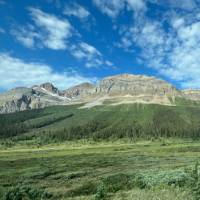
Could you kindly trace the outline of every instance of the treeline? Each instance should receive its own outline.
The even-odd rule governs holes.
[[[7,138],[16,136],[28,132],[29,130],[41,128],[55,123],[63,120],[67,118],[69,118],[73,116],[73,114],[68,114],[63,116],[49,115],[46,114],[41,116],[41,114],[39,111],[35,111],[34,116],[31,111],[29,116],[29,112],[13,114],[9,116],[12,116],[10,119],[7,115],[6,117],[2,116],[2,119],[0,115],[0,138]],[[8,117],[8,121],[4,120]]]
[[[142,139],[146,139],[148,140],[152,139],[165,138],[181,138],[200,139],[200,127],[185,126],[185,125],[179,127],[176,123],[172,124],[169,123],[163,126],[163,124],[157,124],[156,121],[150,123],[142,126],[136,122],[125,126],[121,124],[116,125],[116,124],[111,125],[102,123],[98,121],[93,120],[83,125],[72,126],[69,128],[60,128],[56,130],[50,130],[44,131],[43,129],[43,134],[41,134],[41,140],[48,143],[53,141],[56,142],[84,139],[102,140],[128,138],[132,140]]]
[[[153,108],[150,113],[149,111],[142,111],[145,113],[140,113],[136,110],[137,115],[130,112],[125,115],[124,110],[121,116],[119,115],[122,113],[115,111],[112,115],[112,112],[103,114],[101,113],[92,119],[83,123],[72,124],[71,126],[65,127],[59,127],[53,130],[43,130],[43,134],[41,134],[41,140],[45,142],[72,140],[85,139],[103,140],[112,139],[129,138],[133,140],[140,139],[145,139],[170,138],[168,137],[177,138],[181,138],[200,139],[200,122],[197,117],[200,113],[193,109],[181,111],[174,110],[174,108],[158,107]],[[182,114],[185,112],[187,116]]]
[[[69,140],[89,139],[98,140],[129,138],[134,140],[139,139],[150,139],[175,137],[180,138],[200,139],[200,107],[175,107],[156,105],[123,105],[116,107],[96,107],[92,109],[78,109],[75,107],[68,106],[47,108],[42,110],[36,110],[6,115],[0,115],[0,138],[6,138],[15,137],[16,140],[25,140],[33,138],[45,143],[57,142]]]
[[[17,135],[20,133],[24,133],[25,132],[29,129],[25,124],[24,122],[30,119],[34,119],[38,117],[39,116],[43,117],[42,116],[46,115],[45,113],[44,115],[42,109],[36,109],[38,110],[26,111],[13,113],[7,114],[1,114],[0,117],[0,138],[16,136]]]

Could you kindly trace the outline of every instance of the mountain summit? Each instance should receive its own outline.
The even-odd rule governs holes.
[[[0,95],[0,113],[7,113],[45,107],[55,105],[84,104],[83,108],[87,108],[103,104],[112,105],[135,103],[141,103],[169,105],[177,105],[176,99],[180,98],[185,100],[200,101],[200,90],[177,90],[174,86],[163,80],[158,79],[154,77],[141,75],[125,74],[118,75],[107,77],[99,81],[96,85],[89,83],[83,83],[67,89],[60,92],[52,83],[45,83],[38,86],[34,86],[31,88],[16,88],[9,91]]]

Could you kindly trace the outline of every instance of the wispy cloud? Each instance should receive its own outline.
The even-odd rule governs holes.
[[[68,16],[73,16],[78,18],[82,20],[84,20],[88,19],[89,15],[90,17],[90,12],[84,7],[76,3],[70,5],[66,5],[63,13]]]
[[[39,48],[46,47],[53,50],[65,50],[69,52],[72,56],[79,60],[85,61],[85,65],[87,68],[96,67],[96,68],[102,65],[111,66],[111,61],[108,65],[103,55],[94,46],[90,45],[83,41],[78,33],[71,25],[67,19],[61,19],[54,15],[48,14],[38,9],[34,8],[29,8],[30,14],[34,22],[33,26],[29,24],[23,27],[19,27],[12,30],[11,34],[15,36],[16,40],[26,47],[31,48]],[[80,17],[86,17],[87,13],[83,14],[83,7],[76,7],[80,13],[76,13]],[[75,15],[75,11],[73,8],[71,14]],[[73,36],[73,40],[69,39]],[[73,4],[77,6],[77,4]]]
[[[82,59],[87,58],[85,59],[90,60],[95,57],[101,56],[101,53],[94,47],[86,43],[82,42],[77,46],[73,46],[72,48],[72,52],[73,56],[77,58],[78,59]]]
[[[61,19],[54,15],[46,13],[36,8],[28,8],[29,11],[33,21],[34,21],[34,24],[32,25],[29,24],[23,27],[19,27],[15,29],[14,28],[11,32],[22,45],[32,48],[36,46],[37,47],[46,47],[50,49],[57,50],[63,50],[67,48],[67,44],[68,40],[72,35],[73,29],[71,25],[67,19]]]
[[[29,8],[32,18],[37,26],[41,28],[43,31],[43,33],[46,33],[43,38],[43,44],[47,47],[51,49],[57,50],[60,49],[65,49],[66,47],[66,41],[72,34],[72,28],[70,23],[65,19],[59,19],[57,16],[48,14],[36,8]]]
[[[120,46],[129,51],[134,48],[139,47],[142,53],[140,55],[146,66],[150,67],[156,70],[160,74],[166,77],[171,80],[178,81],[181,87],[196,87],[200,88],[200,64],[199,66],[200,49],[199,45],[200,41],[199,32],[200,34],[200,22],[196,15],[185,14],[182,16],[178,16],[170,15],[165,23],[167,23],[168,29],[165,28],[162,23],[154,19],[154,21],[146,16],[143,16],[144,19],[136,23],[120,32],[121,36],[121,41]]]
[[[195,0],[185,0],[181,1],[175,0],[170,0],[166,2],[165,0],[115,0],[108,1],[104,0],[93,0],[93,2],[100,11],[115,20],[115,25],[121,38],[117,46],[124,49],[127,52],[136,54],[133,55],[138,55],[138,59],[142,61],[146,66],[154,69],[161,75],[178,82],[181,87],[196,87],[200,88],[200,66],[199,62],[200,52],[200,39],[199,35],[200,31],[200,11]],[[127,24],[121,24],[116,21],[118,16],[123,14],[127,10],[132,11],[133,20],[131,25]],[[163,6],[171,10],[166,12],[157,11],[151,14],[158,16],[151,17],[146,14],[149,3],[154,4],[157,6]],[[174,11],[179,10],[178,14]]]
[[[59,73],[54,71],[51,66],[45,64],[32,62],[26,62],[23,60],[4,53],[0,53],[0,75],[1,79],[0,86],[1,89],[9,89],[14,87],[23,86],[30,86],[46,82],[51,82],[61,89],[65,89],[71,86],[84,82],[89,82],[97,80],[94,78],[90,78],[84,77],[80,75],[76,72],[70,73],[71,72]]]
[[[169,1],[163,0],[148,0],[149,2],[160,5],[165,5],[167,7],[173,8],[177,8],[182,10],[191,11],[197,8],[198,7],[196,1],[194,0],[181,0],[181,2],[180,4],[180,0],[167,0]]]
[[[81,42],[77,45],[73,45],[71,48],[71,54],[76,58],[80,60],[85,60],[86,62],[86,67],[89,68],[94,67],[98,68],[98,67],[103,65],[108,66],[113,66],[112,62],[108,61],[105,60],[103,56],[100,52],[100,51],[95,48],[95,47],[84,42]]]
[[[145,11],[146,9],[146,5],[145,1],[141,0],[125,0],[125,2],[126,2],[129,9],[135,11],[136,13]]]
[[[16,40],[26,47],[29,48],[34,48],[36,44],[34,43],[36,43],[36,39],[42,39],[40,34],[38,34],[35,30],[33,26],[29,25],[26,27],[22,27],[14,29],[11,30],[11,33],[14,37],[15,35]]]
[[[131,10],[135,12],[135,14],[137,14],[146,10],[146,5],[144,1],[142,0],[108,0],[110,1],[104,0],[93,0],[93,3],[99,8],[101,12],[113,18],[117,17],[120,13],[125,8],[129,10]]]
[[[108,0],[110,1],[104,0],[93,0],[93,2],[101,11],[103,13],[113,18],[117,16],[123,8],[124,6],[124,1],[122,0]]]

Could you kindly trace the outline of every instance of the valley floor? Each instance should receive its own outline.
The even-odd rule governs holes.
[[[59,199],[84,200],[114,199],[119,200],[129,199],[142,200],[183,200],[198,199],[198,191],[200,194],[200,189],[196,181],[198,180],[198,166],[194,164],[200,159],[200,143],[196,142],[183,141],[171,142],[173,141],[157,142],[145,142],[129,143],[121,141],[117,141],[112,143],[92,143],[92,142],[56,144],[38,147],[24,146],[16,146],[9,148],[0,145],[0,199],[10,200],[17,199],[51,199],[55,200]]]

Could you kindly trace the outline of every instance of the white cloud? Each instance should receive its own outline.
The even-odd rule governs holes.
[[[176,8],[187,11],[191,11],[197,8],[198,6],[195,0],[169,0],[165,1],[167,0],[146,0],[152,3],[155,3],[159,5],[164,5],[166,7],[172,8]]]
[[[185,20],[182,18],[176,18],[171,20],[173,21],[171,22],[174,29],[178,29],[185,24]]]
[[[113,63],[107,60],[106,59],[105,64],[111,67],[113,66]]]
[[[200,29],[200,22],[193,22],[192,24],[180,26],[177,30],[177,36],[176,40],[178,40],[178,41],[168,56],[168,59],[171,66],[167,67],[166,69],[162,69],[162,73],[170,77],[175,80],[180,81],[182,87],[193,87],[200,88],[200,66],[199,62],[200,54],[200,35],[199,37]]]
[[[43,47],[47,47],[54,50],[60,50],[65,49],[73,56],[78,59],[86,62],[85,66],[89,68],[92,67],[99,67],[100,65],[104,65],[108,66],[104,59],[102,54],[94,47],[82,41],[77,42],[78,38],[80,41],[80,36],[66,19],[61,19],[53,15],[48,14],[38,9],[34,8],[29,8],[30,13],[32,17],[32,19],[35,23],[34,25],[30,25],[30,24],[25,27],[20,27],[11,31],[11,34],[15,36],[16,40],[17,40],[23,45],[29,48],[33,48],[37,47],[41,48]],[[72,33],[76,33],[73,36],[73,42],[68,38],[72,37]]]
[[[16,40],[26,47],[31,48],[33,48],[35,45],[35,41],[36,39],[40,39],[41,37],[39,33],[38,35],[37,31],[36,33],[33,26],[29,26],[25,27],[27,28],[23,27],[16,29],[11,30],[11,33],[14,37],[15,35]]]
[[[134,11],[136,12],[145,11],[146,9],[146,5],[144,1],[142,0],[126,0],[127,3],[129,8]]]
[[[139,21],[131,27],[128,27],[124,30],[120,32],[121,36],[121,42],[119,46],[129,51],[137,47],[141,48],[141,56],[146,66],[155,69],[160,74],[166,77],[171,80],[178,81],[181,87],[193,87],[200,88],[200,66],[199,62],[200,54],[200,35],[199,37],[200,29],[200,21],[190,15],[186,15],[182,16],[170,17],[167,31],[163,26],[163,24],[156,20],[152,20],[146,17],[143,18],[146,20]]]
[[[108,66],[112,66],[113,64],[109,61],[104,60],[104,58],[100,51],[95,48],[95,47],[88,44],[84,42],[81,42],[77,45],[73,45],[70,52],[74,57],[80,60],[84,60],[87,63],[84,65],[88,68],[92,68],[93,67],[98,68],[98,67],[103,65]]]
[[[78,4],[75,3],[71,5],[67,5],[64,10],[64,14],[68,16],[74,16],[78,18],[83,20],[87,19],[90,15],[90,13],[87,9],[82,6]]]
[[[98,67],[98,66],[103,64],[103,60],[102,55],[96,48],[84,42],[82,42],[77,45],[73,45],[71,49],[71,54],[76,58],[80,60],[85,60],[86,62],[86,67],[90,68],[93,67]]]
[[[109,16],[110,17],[114,18],[118,16],[122,10],[126,8],[135,12],[135,14],[137,14],[142,11],[142,12],[146,10],[146,5],[144,0],[108,0],[93,0],[93,2],[101,11],[103,13]]]
[[[170,6],[177,8],[179,8],[187,10],[192,10],[196,8],[197,6],[195,2],[195,0],[181,0],[181,4],[179,0],[169,0],[169,2],[167,2],[171,5]]]
[[[109,16],[114,18],[115,17],[118,15],[123,8],[124,6],[124,0],[108,0],[110,1],[106,0],[93,0],[93,2],[101,11],[103,13]]]
[[[89,58],[91,56],[92,57],[96,55],[97,56],[101,56],[101,53],[94,47],[86,43],[82,42],[80,44],[81,49],[87,54],[88,54]]]
[[[25,62],[24,60],[10,56],[9,54],[1,53],[0,54],[0,75],[1,79],[0,86],[1,89],[10,89],[14,87],[23,86],[31,86],[36,84],[40,84],[46,82],[51,82],[61,89],[65,89],[71,86],[84,82],[88,82],[95,81],[95,78],[91,79],[86,77],[84,77],[75,72],[71,73],[59,73],[54,71],[51,67],[51,66],[45,64],[32,62]]]
[[[12,30],[11,34],[15,36],[16,40],[20,42],[23,45],[29,48],[38,47],[46,47],[55,50],[63,50],[67,48],[67,44],[68,40],[72,35],[73,29],[71,25],[68,20],[64,19],[61,19],[54,15],[48,14],[38,9],[34,8],[29,8],[30,14],[34,22],[35,23],[31,25],[29,24],[23,27],[19,27]]]
[[[42,29],[43,33],[42,34],[42,39],[44,46],[45,46],[51,49],[57,50],[62,49],[66,49],[66,40],[70,37],[72,36],[72,28],[70,23],[65,19],[61,19],[54,15],[51,15],[44,12],[38,9],[34,8],[29,8],[32,18],[37,26]]]

